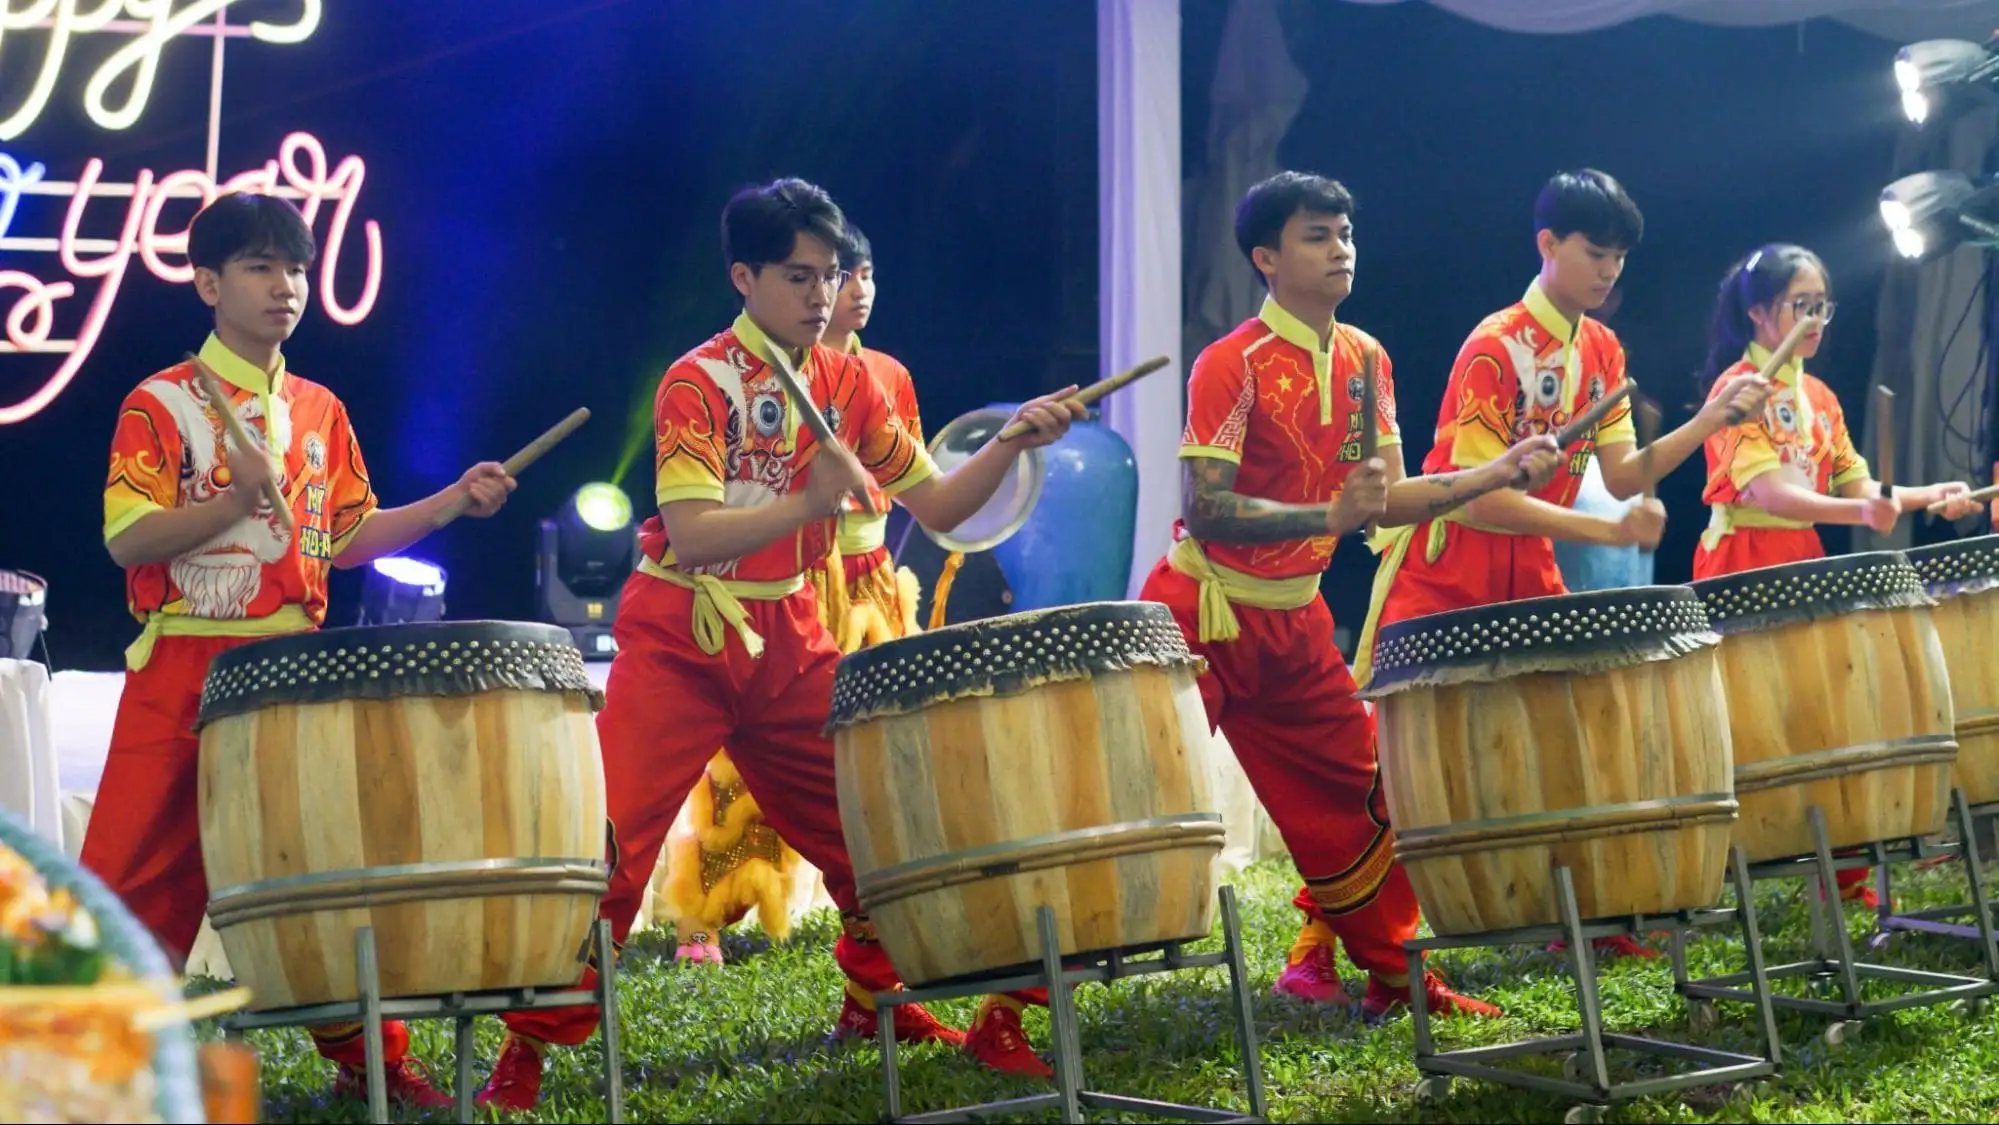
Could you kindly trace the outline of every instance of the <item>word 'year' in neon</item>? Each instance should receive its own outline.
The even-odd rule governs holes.
[[[359,297],[351,304],[344,304],[333,287],[348,227],[366,172],[359,156],[348,156],[329,172],[323,144],[310,133],[294,132],[282,141],[278,158],[217,184],[202,169],[187,169],[158,176],[150,169],[139,171],[130,185],[102,184],[103,160],[91,158],[73,185],[48,184],[39,163],[23,168],[12,158],[0,153],[0,239],[6,239],[23,195],[69,196],[60,237],[53,248],[70,279],[50,282],[20,270],[0,269],[0,293],[10,289],[22,291],[4,317],[5,353],[65,354],[61,365],[41,386],[19,402],[0,405],[0,426],[24,421],[48,405],[68,386],[99,340],[135,253],[157,279],[181,285],[192,281],[193,267],[185,261],[186,229],[164,234],[158,228],[162,209],[171,199],[198,199],[203,207],[221,194],[240,189],[297,198],[305,222],[313,224],[324,200],[335,202],[320,248],[318,296],[327,317],[344,326],[357,324],[369,315],[379,292],[383,262],[381,233],[376,220],[363,223],[367,263]],[[119,236],[98,256],[86,258],[79,230],[92,196],[130,195]],[[73,340],[51,340],[57,303],[76,296],[75,279],[101,278],[101,284]]]

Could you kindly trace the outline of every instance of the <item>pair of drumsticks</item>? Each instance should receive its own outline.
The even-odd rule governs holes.
[[[220,418],[232,444],[245,455],[262,455],[233,409],[229,398],[212,370],[196,355],[189,353],[186,357]],[[591,417],[588,408],[579,408],[503,462],[507,476],[516,477]],[[295,531],[296,525],[290,502],[273,477],[265,483],[266,496],[287,531]],[[468,492],[455,497],[433,520],[433,528],[442,528],[462,516],[472,502]]]
[[[840,448],[841,444],[801,381],[781,348],[771,348],[773,369],[791,401],[820,445],[829,448]],[[1137,379],[1167,366],[1171,360],[1163,354],[1087,387],[1061,401],[1086,407]],[[1033,427],[1027,422],[1013,422],[999,432],[998,441],[1012,440],[1028,432]],[[865,514],[879,515],[869,495],[864,490],[854,495]]]

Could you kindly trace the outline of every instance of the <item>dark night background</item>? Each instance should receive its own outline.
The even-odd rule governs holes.
[[[388,260],[381,296],[368,321],[341,329],[314,305],[286,352],[294,371],[332,387],[348,404],[385,503],[404,503],[446,485],[472,460],[503,457],[579,404],[597,415],[586,430],[537,465],[496,520],[460,522],[413,551],[448,568],[451,616],[532,617],[534,525],[586,480],[619,479],[641,511],[650,503],[649,392],[664,364],[725,325],[735,309],[716,245],[720,205],[740,183],[793,173],[824,184],[874,240],[882,288],[868,342],[898,355],[913,370],[929,430],[968,410],[1098,377],[1095,5],[1077,0],[782,0],[737,4],[501,0],[477,5],[329,3],[317,34],[297,46],[231,42],[222,133],[223,174],[271,159],[288,131],[317,133],[333,161],[359,153],[369,170],[343,257],[360,262],[360,219],[380,221]],[[1453,354],[1479,317],[1518,298],[1537,267],[1529,218],[1533,194],[1554,169],[1590,163],[1619,175],[1647,212],[1647,240],[1631,258],[1616,327],[1640,382],[1684,421],[1715,283],[1728,262],[1765,240],[1803,241],[1828,260],[1842,309],[1816,369],[1857,413],[1874,352],[1874,304],[1891,252],[1874,210],[1903,127],[1888,66],[1896,45],[1824,21],[1770,30],[1722,30],[1658,17],[1587,35],[1529,36],[1495,32],[1415,2],[1381,7],[1294,0],[1285,7],[1292,55],[1312,84],[1280,159],[1343,179],[1358,196],[1362,270],[1343,318],[1380,336],[1395,359],[1410,470],[1421,462]],[[207,317],[190,288],[163,285],[135,263],[102,341],[74,384],[42,414],[0,430],[0,563],[50,578],[49,637],[56,668],[112,668],[135,630],[99,534],[105,452],[118,402],[134,383],[200,344]],[[113,178],[202,165],[209,43],[173,43],[145,118],[123,134],[100,131],[79,110],[83,80],[122,39],[98,36],[80,46],[42,122],[3,150],[69,180],[95,154]],[[1197,176],[1225,0],[1183,0],[1185,173]],[[1661,488],[1672,518],[1657,578],[1684,581],[1702,513],[1698,458]],[[1373,561],[1355,540],[1343,545],[1326,586],[1337,617],[1358,627]],[[52,359],[0,358],[0,402],[17,402],[42,382]],[[61,213],[31,198],[14,221],[14,234],[53,235]],[[8,43],[0,107],[18,105],[28,39]],[[337,576],[329,624],[352,621],[356,578]],[[54,256],[11,253],[0,267],[60,278]],[[102,200],[90,212],[107,225],[119,201]]]

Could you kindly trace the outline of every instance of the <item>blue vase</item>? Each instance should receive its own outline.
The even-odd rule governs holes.
[[[1063,438],[1041,450],[1047,471],[1039,500],[1025,524],[1014,535],[991,550],[1014,592],[1014,612],[1126,598],[1132,561],[1138,485],[1135,459],[1127,442],[1094,413],[1086,420],[1073,424]],[[994,404],[993,408],[1014,411],[1019,404]]]

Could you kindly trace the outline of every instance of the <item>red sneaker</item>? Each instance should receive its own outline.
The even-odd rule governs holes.
[[[1054,1078],[1054,1072],[1033,1050],[1025,1035],[1019,1011],[1005,1004],[990,1003],[984,1007],[964,1041],[963,1049],[984,1065],[1000,1072],[1046,1080]]]
[[[1314,947],[1297,961],[1287,965],[1273,986],[1274,994],[1291,996],[1313,1003],[1331,1003],[1348,999],[1345,987],[1338,973],[1332,948],[1322,945]]]
[[[926,1042],[940,1042],[953,1047],[963,1046],[965,1034],[940,1022],[920,1005],[899,1005],[894,1008],[896,1038],[899,1044]],[[844,995],[841,1013],[835,1026],[835,1035],[842,1038],[853,1037],[872,1039],[878,1036],[878,1013],[862,1007],[851,995]]]
[[[1498,1007],[1460,995],[1449,988],[1436,972],[1425,972],[1424,985],[1428,1010],[1431,1015],[1455,1016],[1464,1015],[1486,1018],[1498,1017],[1504,1013]],[[1361,1004],[1362,1017],[1369,1023],[1380,1023],[1398,1008],[1407,1006],[1409,989],[1406,984],[1391,985],[1378,976],[1370,973],[1367,990]]]
[[[450,1095],[435,1088],[421,1065],[413,1058],[406,1056],[393,1063],[385,1064],[383,1077],[388,1098],[393,1102],[424,1108],[441,1108],[453,1106],[456,1100]],[[368,1096],[367,1079],[364,1070],[339,1065],[333,1089],[336,1097],[365,1101]]]
[[[1657,958],[1663,954],[1629,935],[1615,934],[1594,939],[1591,944],[1598,955],[1608,958],[1627,956],[1643,958]],[[1569,947],[1565,939],[1558,939],[1546,946],[1549,953],[1565,953]]]
[[[494,1108],[504,1112],[524,1112],[535,1107],[538,1101],[543,1069],[542,1049],[535,1043],[518,1035],[509,1034],[504,1041],[500,1054],[486,1083],[474,1099],[477,1106]]]

